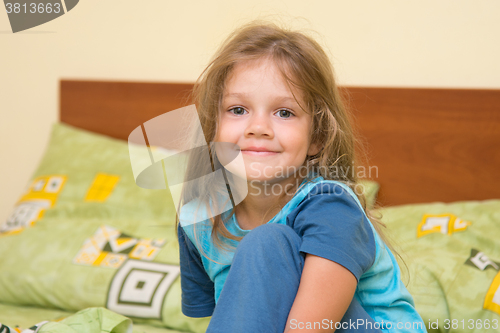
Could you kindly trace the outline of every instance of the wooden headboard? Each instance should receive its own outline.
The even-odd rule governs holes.
[[[343,87],[343,91],[347,97],[355,118],[355,125],[365,145],[368,159],[365,165],[367,173],[371,166],[371,178],[380,183],[379,202],[383,205],[391,205],[439,201],[446,202],[500,198],[500,90],[432,89]],[[133,129],[150,119],[164,113],[192,103],[188,99],[192,84],[172,83],[119,82],[62,80],[60,84],[60,120],[70,125],[125,140]]]

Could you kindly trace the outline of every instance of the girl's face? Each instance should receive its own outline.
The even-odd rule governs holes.
[[[226,87],[223,95],[220,120],[215,141],[222,142],[227,142],[238,145],[241,151],[248,181],[260,181],[275,182],[289,177],[303,165],[308,155],[315,155],[319,150],[316,144],[310,143],[311,116],[300,108],[273,61],[265,58],[237,63],[226,81]],[[299,90],[292,91],[302,106],[306,105]]]

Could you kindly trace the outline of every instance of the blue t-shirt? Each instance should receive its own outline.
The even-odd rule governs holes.
[[[328,259],[342,265],[354,275],[358,282],[355,296],[371,317],[378,323],[392,321],[394,329],[397,322],[423,322],[414,308],[413,300],[401,280],[399,267],[394,257],[377,233],[364,212],[358,199],[349,187],[340,182],[324,180],[319,177],[302,184],[295,196],[267,223],[279,223],[292,227],[302,240],[300,251]],[[191,202],[181,208],[180,225],[178,229],[181,262],[182,311],[185,315],[193,317],[206,317],[212,314],[228,273],[234,252],[230,250],[223,251],[213,243],[211,232],[211,221],[197,215],[195,219],[204,221],[193,224],[195,214],[206,214],[206,210],[196,202]],[[233,214],[226,225],[229,231],[236,236],[243,236],[252,230],[241,230]],[[227,239],[226,244],[235,248],[238,243]],[[420,331],[412,328],[412,332]]]

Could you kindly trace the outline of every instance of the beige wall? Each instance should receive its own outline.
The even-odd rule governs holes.
[[[109,79],[152,81],[194,81],[218,44],[228,32],[240,24],[254,18],[270,15],[296,27],[315,30],[320,43],[327,47],[332,57],[341,84],[384,86],[500,88],[500,0],[408,0],[260,1],[222,0],[203,1],[131,0],[82,0],[71,12],[53,21],[21,33],[11,34],[6,12],[0,11],[0,222],[6,218],[40,159],[47,141],[51,124],[58,119],[58,79],[65,78]]]

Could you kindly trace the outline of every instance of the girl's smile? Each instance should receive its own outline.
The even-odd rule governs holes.
[[[279,151],[275,151],[271,149],[264,147],[248,147],[246,148],[241,148],[241,150],[242,154],[246,155],[263,156],[274,156],[274,155],[279,153]]]
[[[296,89],[291,91],[273,61],[267,57],[236,64],[227,79],[223,97],[220,120],[215,141],[233,143],[240,147],[245,167],[247,181],[276,181],[293,175],[283,175],[283,170],[298,170],[304,163],[308,155],[315,155],[318,151],[317,145],[310,143],[311,123],[311,115],[301,109],[297,101],[303,106],[305,105],[301,92]]]

